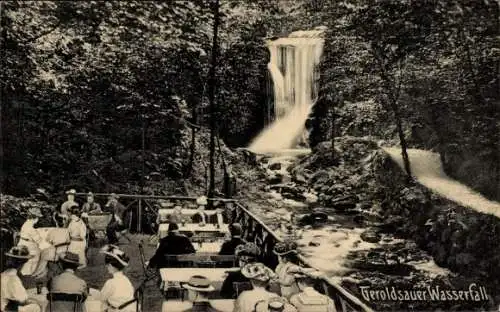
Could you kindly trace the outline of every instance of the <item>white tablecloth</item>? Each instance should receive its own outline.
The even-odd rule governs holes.
[[[192,307],[192,303],[188,301],[168,300],[163,302],[162,307],[162,312],[179,312],[187,310]],[[212,306],[218,310],[225,312],[232,312],[234,307],[235,300],[229,299],[221,299],[219,300],[210,300]]]
[[[99,299],[100,295],[100,291],[96,289],[91,288],[89,291],[89,295],[84,303],[84,310],[87,312],[101,312],[101,303]],[[29,297],[36,299],[41,305],[42,312],[48,311],[49,302],[47,298],[48,290],[46,287],[43,287],[41,293],[42,294],[37,294],[37,288],[32,288],[27,290]]]
[[[227,235],[229,233],[229,229],[227,224],[222,224],[219,229],[213,224],[206,224],[205,226],[201,226],[198,224],[193,224],[189,223],[191,224],[185,224],[184,226],[180,225],[179,226],[179,230],[181,233],[184,232],[216,232],[223,233]],[[164,223],[159,225],[159,229],[158,231],[161,239],[167,235],[168,231],[168,224]]]
[[[206,277],[212,282],[214,287],[220,286],[225,279],[228,271],[236,271],[240,268],[161,268],[160,273],[162,280],[162,290],[170,283],[184,283],[188,282],[191,277],[195,275],[201,275]]]

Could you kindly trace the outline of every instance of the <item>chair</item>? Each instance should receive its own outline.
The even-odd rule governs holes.
[[[20,303],[18,301],[12,300],[8,300],[8,302],[4,310],[4,312],[18,312],[19,310]]]
[[[78,312],[82,311],[83,307],[83,305],[82,305],[86,298],[81,294],[73,294],[61,293],[51,292],[47,294],[47,298],[49,302],[49,312],[53,312],[51,311],[58,312],[54,310],[53,309],[53,303],[54,301],[65,302],[72,302],[73,304],[73,312]]]
[[[233,287],[236,293],[236,297],[238,297],[240,293],[244,292],[242,291],[252,290],[253,288],[252,284],[249,282],[233,282]]]
[[[144,284],[143,284],[137,288],[134,293],[134,297],[133,299],[126,302],[117,307],[118,311],[123,309],[131,304],[135,303],[136,305],[136,312],[142,312],[144,293]]]

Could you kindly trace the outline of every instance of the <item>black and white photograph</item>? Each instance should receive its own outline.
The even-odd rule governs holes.
[[[463,311],[500,312],[500,0],[323,0],[13,1],[0,1],[0,312],[299,312]]]

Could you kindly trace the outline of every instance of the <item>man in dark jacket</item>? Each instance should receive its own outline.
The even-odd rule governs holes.
[[[222,285],[220,293],[223,299],[236,299],[241,292],[247,290],[253,289],[250,283],[250,280],[243,275],[239,269],[238,271],[234,272],[229,272],[227,276]],[[247,264],[257,262],[260,254],[260,248],[256,244],[252,243],[246,243],[246,244],[237,246],[235,251],[235,255],[239,262],[239,267],[242,268]]]
[[[241,238],[241,234],[242,230],[241,225],[238,223],[234,223],[229,226],[229,230],[231,234],[231,239],[223,243],[219,252],[219,255],[234,255],[236,247],[239,245],[245,244],[247,242]]]
[[[168,235],[160,240],[159,246],[154,255],[150,260],[148,266],[150,268],[156,268],[173,267],[172,262],[165,256],[169,255],[173,255],[188,254],[195,253],[195,249],[187,236],[179,234],[178,225],[175,223],[170,223],[168,230]]]
[[[114,214],[111,220],[106,229],[106,233],[108,240],[108,244],[114,244],[118,243],[118,238],[115,232],[120,232],[128,228],[130,218],[130,214],[129,212],[131,208],[127,208],[122,204],[118,200],[118,196],[114,193],[110,195],[108,202],[105,206],[107,210]]]

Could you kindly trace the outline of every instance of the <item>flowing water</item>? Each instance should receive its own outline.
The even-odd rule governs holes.
[[[484,197],[470,188],[452,179],[446,175],[443,169],[439,154],[428,151],[416,149],[408,149],[412,173],[420,183],[447,198],[460,204],[480,212],[492,214],[500,218],[500,203],[489,200]],[[400,165],[403,169],[403,162],[400,148],[382,148]]]
[[[306,144],[306,138],[305,123],[317,98],[317,72],[316,68],[320,61],[323,49],[324,40],[320,38],[321,30],[305,31],[292,33],[289,37],[268,42],[270,53],[270,60],[268,67],[273,81],[274,91],[274,122],[268,127],[250,144],[249,149],[256,153],[271,153],[293,148],[300,144]]]

